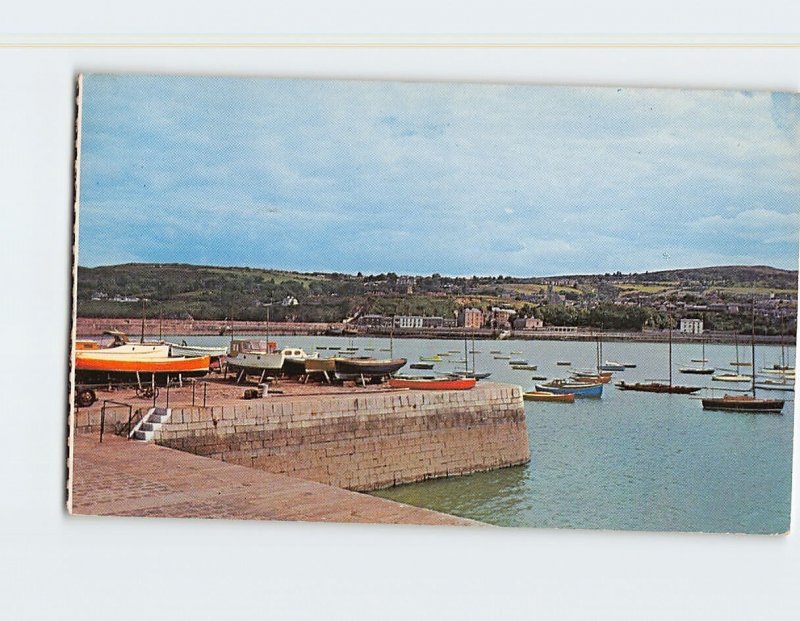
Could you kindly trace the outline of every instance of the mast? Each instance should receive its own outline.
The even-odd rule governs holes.
[[[390,359],[393,359],[393,332],[395,321],[395,315],[393,315],[392,318],[392,322],[390,328]]]
[[[266,328],[266,352],[270,354],[269,336],[269,332],[270,312],[271,302],[267,304]]]
[[[702,344],[702,356],[701,354],[702,360],[702,367],[704,370],[705,366],[705,360],[706,362],[705,353],[705,339],[703,339]]]
[[[146,314],[145,307],[146,302],[144,296],[142,299],[142,317],[141,330],[140,343],[144,343],[145,322],[145,318]]]
[[[465,373],[467,374],[469,373],[468,358],[468,337],[465,331],[464,342],[465,361],[464,359],[465,366]]]
[[[672,387],[672,328],[672,318],[673,317],[669,316],[669,385],[671,389]]]
[[[753,398],[757,397],[756,396],[755,351],[755,301],[753,296],[751,311],[752,318],[751,331],[751,353],[752,363],[751,367],[752,389]]]
[[[475,335],[474,330],[473,328],[472,335],[472,371],[474,375],[476,372],[476,367],[475,358],[476,354],[475,349]]]

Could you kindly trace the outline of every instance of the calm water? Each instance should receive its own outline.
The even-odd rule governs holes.
[[[789,524],[794,393],[763,392],[759,394],[788,399],[782,416],[702,411],[700,400],[684,395],[662,395],[621,391],[607,384],[602,399],[577,400],[574,404],[525,403],[531,454],[530,464],[495,471],[401,486],[374,493],[383,497],[497,525],[517,526],[770,533],[787,531]],[[518,384],[526,390],[533,388],[532,375],[566,376],[568,369],[556,365],[556,360],[571,360],[574,368],[591,368],[595,363],[594,343],[542,341],[475,341],[477,370],[493,372],[490,380]],[[637,368],[615,373],[615,378],[637,381],[668,378],[668,344],[605,343],[604,359],[638,364]],[[449,360],[464,359],[464,341],[433,341],[418,339],[395,339],[394,354],[416,361],[419,356],[458,350],[436,366],[437,371],[464,367]],[[374,338],[276,337],[280,347],[297,344],[312,352],[315,346],[359,347],[359,355],[388,356],[388,340]],[[700,345],[675,344],[673,350],[675,383],[721,387],[717,395],[727,389],[746,389],[749,385],[712,382],[710,377],[678,374],[679,365],[698,366],[689,359],[702,357]],[[734,345],[707,345],[708,366],[729,368],[736,355]],[[780,347],[757,346],[756,368],[780,362]],[[506,360],[494,360],[492,349],[539,366],[538,371],[513,371]],[[226,344],[222,337],[186,337],[191,343]],[[750,347],[741,346],[740,358],[749,361]]]

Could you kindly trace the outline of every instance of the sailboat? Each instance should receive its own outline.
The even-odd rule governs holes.
[[[459,377],[473,379],[477,381],[488,378],[491,374],[490,372],[476,372],[475,355],[476,354],[474,336],[474,331],[472,334],[472,347],[471,351],[472,355],[472,371],[469,371],[468,362],[468,358],[467,339],[466,334],[464,340],[465,354],[464,365],[465,363],[465,368],[464,372],[453,372],[448,375],[452,377]]]
[[[753,365],[751,377],[752,395],[730,395],[726,394],[720,398],[702,398],[702,406],[704,410],[714,410],[751,413],[766,413],[781,414],[785,402],[781,399],[765,399],[756,397],[756,382],[755,365]],[[753,299],[752,309],[751,354],[752,360],[755,361],[755,304]]]
[[[705,340],[702,341],[702,357],[699,359],[692,359],[693,362],[702,362],[702,367],[683,367],[679,368],[679,372],[689,374],[709,375],[714,373],[714,368],[707,368],[704,364],[708,361],[705,356]]]
[[[624,380],[614,385],[623,390],[660,393],[679,394],[691,394],[701,390],[701,387],[674,385],[672,379],[672,319],[670,316],[669,321],[669,383],[657,382],[627,384]]]
[[[738,333],[735,333],[736,358],[735,362],[731,361],[730,364],[737,367],[742,366],[751,366],[751,363],[746,361],[740,361],[739,354]]]

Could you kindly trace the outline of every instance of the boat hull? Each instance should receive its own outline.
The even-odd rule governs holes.
[[[82,383],[129,382],[150,381],[154,379],[158,382],[164,381],[169,377],[201,377],[209,373],[210,360],[209,356],[185,358],[151,356],[145,355],[137,358],[132,356],[120,356],[103,357],[96,355],[78,355],[75,362],[76,382]]]
[[[382,378],[392,375],[405,365],[407,361],[405,358],[393,359],[351,358],[347,359],[338,357],[335,361],[335,374],[338,380],[367,379]]]
[[[523,399],[529,401],[559,402],[568,403],[574,403],[575,399],[575,393],[566,393],[562,394],[546,392],[531,391],[529,392],[523,393]]]
[[[757,413],[780,414],[784,406],[784,400],[774,399],[758,399],[753,397],[743,396],[732,396],[726,395],[721,398],[708,398],[702,399],[703,409],[708,410],[750,413]]]
[[[591,384],[567,383],[561,384],[535,384],[536,392],[547,392],[557,394],[572,394],[578,398],[598,398],[602,396],[603,388],[603,383]]]
[[[388,380],[390,388],[403,388],[415,390],[468,390],[474,388],[476,382],[476,378],[438,378],[434,379],[422,378],[403,378],[393,377]]]
[[[623,381],[614,385],[621,390],[644,392],[675,394],[692,394],[702,389],[702,387],[685,386],[664,384],[654,382],[652,383],[640,383],[628,384]]]
[[[678,372],[686,374],[705,375],[711,375],[716,371],[712,368],[707,369],[699,368],[680,368]]]

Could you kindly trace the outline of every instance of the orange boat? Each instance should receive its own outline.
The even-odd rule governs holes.
[[[76,381],[87,383],[103,383],[109,381],[136,381],[149,380],[153,377],[157,380],[172,376],[192,377],[205,375],[209,372],[210,356],[190,357],[165,357],[149,355],[136,356],[123,356],[111,355],[105,356],[95,351],[86,354],[77,353],[75,361]]]
[[[575,397],[574,393],[566,393],[560,394],[534,391],[523,393],[523,400],[557,402],[574,403]]]
[[[476,382],[476,378],[434,378],[392,377],[388,380],[391,388],[405,388],[419,390],[468,390],[474,388]]]

